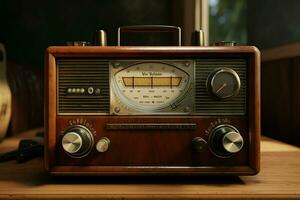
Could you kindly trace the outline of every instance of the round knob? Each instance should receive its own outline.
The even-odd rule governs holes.
[[[63,149],[67,152],[71,154],[73,154],[79,151],[82,146],[82,139],[80,135],[75,132],[68,132],[63,136],[62,143]]]
[[[76,125],[68,129],[65,133],[62,139],[62,146],[65,152],[69,155],[73,157],[82,157],[87,155],[90,151],[93,145],[93,137],[90,131],[85,127],[80,125]]]
[[[209,138],[210,143],[210,147],[211,149],[216,155],[226,157],[238,152],[242,149],[243,145],[243,139],[242,137],[236,128],[230,125],[221,125],[212,130],[212,131]]]
[[[98,152],[102,153],[107,151],[109,147],[110,143],[110,140],[108,138],[104,137],[105,138],[101,138],[97,143],[96,148]]]
[[[240,151],[242,149],[243,145],[243,139],[241,135],[239,133],[235,132],[227,132],[223,137],[222,144],[225,150],[230,153],[236,153]]]
[[[107,46],[107,39],[106,32],[103,30],[97,30],[96,32],[95,30],[94,41],[94,45],[97,46]]]
[[[240,79],[237,73],[233,70],[229,68],[222,67],[217,69],[208,76],[207,83],[207,88],[209,92],[217,98],[221,100],[223,99],[227,99],[234,96],[238,94],[240,89],[241,83]]]

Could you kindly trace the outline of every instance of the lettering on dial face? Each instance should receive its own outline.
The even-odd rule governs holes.
[[[181,96],[185,94],[189,81],[189,77],[188,73],[177,67],[169,64],[157,62],[145,62],[143,63],[139,63],[128,67],[118,72],[114,75],[114,79],[121,95],[120,99],[124,100],[125,105],[131,105],[153,110],[170,106]]]

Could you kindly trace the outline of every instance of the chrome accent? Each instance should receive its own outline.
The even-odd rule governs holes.
[[[94,45],[97,46],[107,46],[107,36],[105,31],[103,30],[97,30],[96,32],[95,30],[94,41]]]
[[[79,151],[82,146],[82,139],[80,135],[75,132],[69,132],[65,134],[62,139],[62,145],[64,150],[68,153],[73,154]]]
[[[229,132],[224,135],[222,140],[222,144],[225,150],[230,153],[236,153],[240,151],[242,149],[244,141],[243,140],[242,136],[238,133],[233,131],[234,132]]]
[[[209,146],[212,153],[218,157],[225,158],[231,157],[233,154],[238,152],[242,149],[243,145],[243,139],[239,132],[234,126],[227,124],[223,124],[216,127],[210,132],[209,139]]]
[[[93,136],[89,129],[86,127],[82,125],[75,125],[70,127],[65,131],[65,135],[62,137],[61,142],[63,148],[66,153],[71,157],[76,158],[80,158],[84,157],[88,155],[92,149],[94,142]]]
[[[110,140],[108,138],[104,137],[102,138],[97,142],[96,146],[96,150],[101,153],[102,153],[106,152],[109,148],[110,144]]]
[[[205,46],[205,42],[204,31],[202,30],[196,30],[194,33],[194,40],[195,46]]]

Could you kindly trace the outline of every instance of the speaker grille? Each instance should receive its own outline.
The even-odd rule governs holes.
[[[247,90],[246,92],[247,84],[247,59],[202,59],[200,60],[196,60],[195,69],[196,67],[196,74],[195,78],[196,82],[195,103],[195,110],[197,114],[204,115],[246,115],[246,102]],[[221,67],[226,67],[234,70],[240,76],[241,86],[240,91],[238,95],[227,100],[219,100],[210,95],[206,87],[206,82],[207,78],[215,69]]]
[[[59,114],[78,113],[105,114],[109,114],[109,64],[107,60],[89,59],[57,59],[58,75],[58,110]]]

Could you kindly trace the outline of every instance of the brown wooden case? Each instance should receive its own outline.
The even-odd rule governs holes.
[[[260,164],[260,53],[257,48],[251,46],[217,47],[124,47],[49,47],[46,52],[45,61],[45,133],[46,137],[45,146],[45,167],[51,174],[62,175],[253,175],[259,172]],[[57,62],[58,58],[93,58],[116,59],[183,59],[220,58],[224,59],[231,58],[247,58],[248,69],[247,74],[248,81],[247,88],[247,114],[243,116],[200,116],[196,115],[172,116],[125,116],[95,115],[91,116],[83,115],[58,115],[57,94]],[[94,140],[96,141],[101,137],[108,137],[111,142],[109,151],[101,154],[94,150],[87,156],[83,158],[73,158],[64,153],[60,144],[63,131],[67,128],[71,120],[80,121],[86,120],[95,129]],[[238,128],[244,139],[244,148],[239,152],[228,158],[221,158],[213,154],[208,148],[202,152],[196,152],[191,149],[191,142],[193,138],[198,137],[208,140],[207,129],[214,123],[219,122],[225,121]],[[195,123],[197,127],[193,130],[149,130],[143,131],[109,130],[105,128],[107,123]]]

